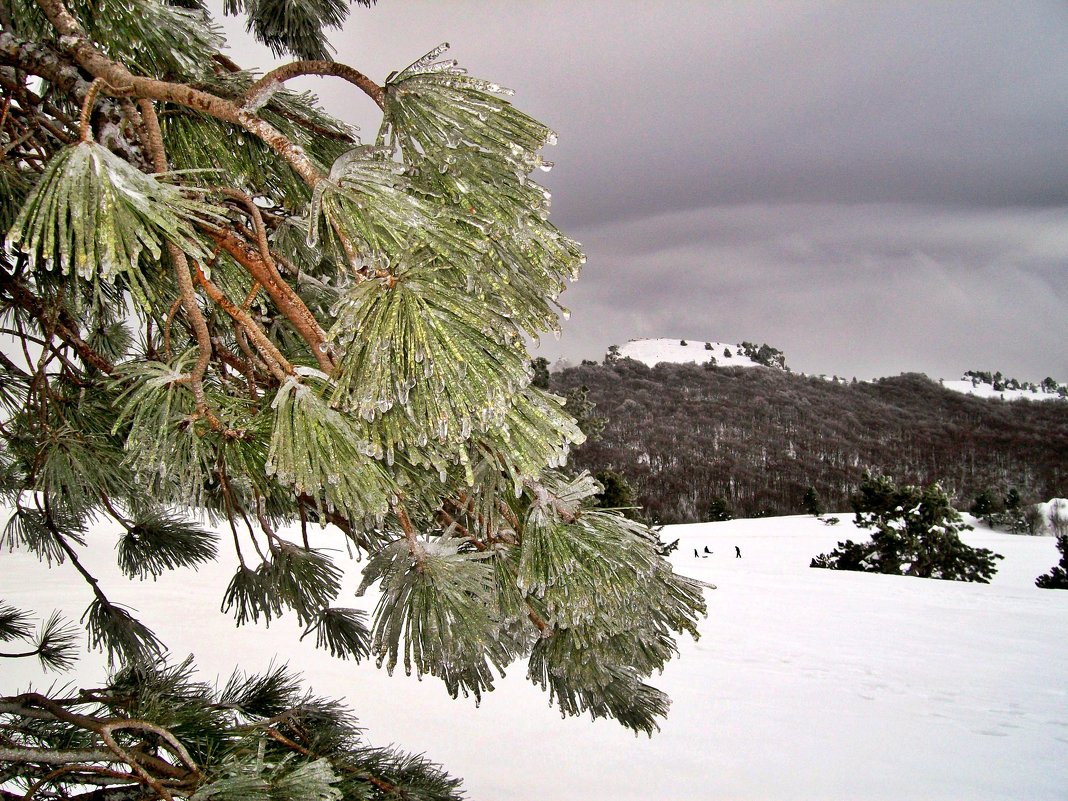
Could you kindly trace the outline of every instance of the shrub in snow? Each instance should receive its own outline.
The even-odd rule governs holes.
[[[710,502],[705,517],[707,522],[720,522],[733,519],[733,511],[729,502],[725,498],[717,497]]]
[[[865,475],[859,493],[853,500],[856,525],[873,530],[871,541],[858,543],[851,540],[840,542],[834,551],[814,557],[809,566],[825,568],[987,583],[996,571],[995,561],[1004,557],[987,549],[969,547],[960,540],[959,533],[972,527],[963,523],[958,512],[952,507],[946,494],[937,484],[924,488],[909,486],[898,487],[889,477]]]
[[[994,526],[995,515],[1004,514],[1005,508],[1001,500],[988,489],[983,489],[977,494],[973,503],[969,510],[971,514],[977,518],[982,520],[992,527]]]
[[[1037,587],[1051,589],[1068,589],[1068,535],[1062,535],[1057,537],[1057,547],[1061,554],[1061,558],[1059,564],[1052,567],[1049,574],[1038,577],[1035,582]]]

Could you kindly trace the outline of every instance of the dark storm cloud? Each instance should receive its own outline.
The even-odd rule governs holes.
[[[1007,4],[734,4],[709,6],[681,3],[675,15],[656,8],[633,14],[633,30],[612,30],[571,74],[553,75],[565,88],[566,120],[581,135],[563,137],[566,149],[572,141],[583,185],[573,185],[571,169],[559,180],[567,211],[576,223],[713,204],[762,202],[906,202],[996,206],[1061,204],[1068,199],[1068,162],[1065,158],[1064,126],[1068,113],[1068,18],[1062,6]],[[629,65],[621,74],[608,74],[611,90],[581,77],[586,59],[604,58],[605,44]]]
[[[633,2],[383,2],[371,10],[355,9],[345,32],[334,36],[339,59],[355,63],[378,80],[447,38],[453,53],[474,74],[491,77],[517,90],[517,104],[558,129],[562,143],[549,155],[560,164],[550,179],[562,223],[576,225],[711,204],[764,202],[939,202],[985,206],[1062,204],[1068,202],[1068,174],[1064,130],[1068,114],[1068,6],[1062,3],[924,2],[907,3]],[[347,115],[364,119],[367,135],[374,135],[374,108],[354,102],[346,86],[320,81],[313,85]]]
[[[783,348],[796,369],[866,376],[918,369],[949,377],[969,367],[993,367],[1027,378],[1068,377],[1068,319],[1063,312],[1068,293],[1068,218],[1068,4],[1061,2],[658,2],[574,0],[512,2],[382,0],[371,10],[355,8],[346,29],[333,37],[339,57],[380,80],[447,38],[464,67],[516,89],[516,105],[558,129],[561,143],[547,154],[558,166],[543,179],[554,194],[553,221],[584,243],[590,259],[580,282],[563,297],[574,312],[561,341],[544,345],[545,355],[599,358],[609,344],[640,336],[761,340]],[[335,80],[308,82],[334,110],[374,136],[375,107]]]

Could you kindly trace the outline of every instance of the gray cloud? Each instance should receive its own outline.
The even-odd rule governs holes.
[[[574,311],[560,343],[546,343],[545,354],[600,358],[608,344],[643,335],[765,340],[783,348],[796,369],[861,376],[919,370],[950,377],[969,367],[992,367],[1027,378],[1068,377],[1067,323],[1068,203],[1068,6],[1056,0],[1023,3],[961,2],[800,3],[603,0],[527,0],[511,3],[470,0],[383,0],[371,10],[355,8],[346,29],[333,37],[340,58],[380,80],[445,39],[468,70],[514,88],[516,105],[557,128],[561,143],[548,155],[558,166],[545,180],[554,195],[554,221],[585,244],[590,258],[583,278],[563,299]],[[309,81],[334,111],[374,133],[376,110],[342,83]],[[245,61],[267,66],[262,50]]]
[[[544,351],[573,359],[603,353],[608,345],[638,336],[671,336],[727,341],[764,340],[784,349],[794,369],[868,377],[916,369],[940,377],[952,377],[968,368],[1016,370],[1024,377],[1068,374],[1068,357],[1063,346],[1068,328],[1063,309],[1068,296],[1068,210],[964,209],[906,205],[803,204],[711,207],[578,231],[592,256],[580,283],[564,297],[574,313],[561,341]]]

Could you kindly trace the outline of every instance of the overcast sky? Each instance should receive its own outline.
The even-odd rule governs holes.
[[[543,0],[382,0],[371,10],[355,7],[344,30],[332,35],[338,58],[380,81],[444,40],[469,72],[516,89],[515,104],[556,129],[561,142],[545,154],[557,167],[542,179],[553,192],[553,221],[584,245],[589,259],[581,279],[562,298],[572,312],[561,340],[544,342],[543,356],[601,359],[607,347],[639,336],[767,342],[783,350],[793,370],[867,378],[913,370],[952,379],[967,369],[997,369],[1022,379],[1068,378],[1068,3],[1057,2],[735,2]],[[332,79],[316,79],[310,87],[372,140],[378,123],[373,104]],[[243,66],[269,66],[262,56],[243,50]]]

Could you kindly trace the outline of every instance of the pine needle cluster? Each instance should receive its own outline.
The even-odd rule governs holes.
[[[262,674],[235,673],[220,690],[195,680],[190,659],[177,665],[143,664],[118,671],[103,688],[69,697],[51,698],[31,692],[0,700],[0,720],[5,732],[0,775],[12,789],[53,799],[76,798],[83,792],[94,798],[188,798],[194,801],[318,800],[409,798],[449,801],[460,798],[459,782],[425,759],[393,748],[375,748],[365,743],[350,711],[341,702],[311,694],[288,667],[272,667]]]

